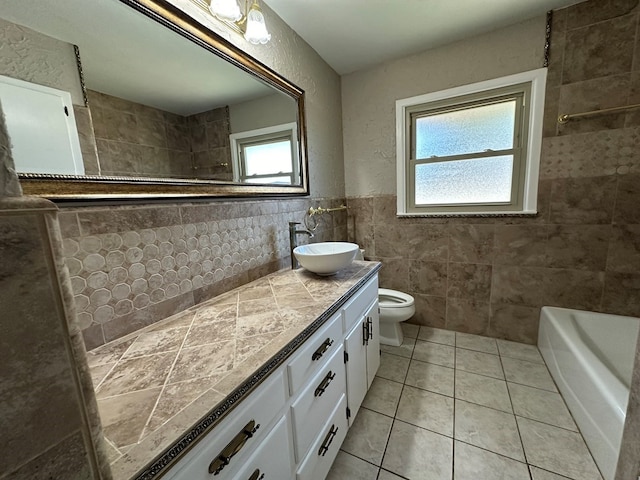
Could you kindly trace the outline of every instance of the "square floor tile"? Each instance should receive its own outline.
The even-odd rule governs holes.
[[[455,439],[511,458],[520,461],[525,461],[524,455],[516,422],[514,415],[455,399]]]
[[[456,440],[454,448],[455,452],[454,457],[454,480],[493,480],[497,479],[520,480],[530,480],[527,464],[457,441]]]
[[[402,383],[404,382],[409,366],[410,359],[396,355],[388,354],[383,352],[380,357],[380,365],[376,373],[377,376],[390,380]]]
[[[448,368],[433,364],[412,360],[409,366],[405,384],[437,393],[449,396],[453,396],[454,392],[454,369]]]
[[[538,468],[533,466],[530,466],[531,475],[533,480],[567,480],[567,477],[561,476]]]
[[[502,357],[502,363],[505,375],[507,381],[551,391],[557,391],[552,378],[545,365],[507,357]]]
[[[412,356],[416,340],[415,338],[411,338],[405,337],[402,344],[400,346],[380,345],[381,351],[387,353],[409,358]]]
[[[464,333],[456,332],[456,347],[498,355],[498,349],[496,343],[496,339],[482,336]]]
[[[370,388],[365,397],[362,406],[379,413],[393,417],[395,414],[400,398],[401,393],[403,389],[403,384],[379,377],[375,377]]]
[[[452,474],[453,440],[449,438],[415,426],[396,420],[393,426],[382,464],[383,468],[404,477],[411,479],[451,480]]]
[[[383,469],[381,469],[377,480],[404,480],[403,478],[396,475]]]
[[[512,408],[507,385],[505,381],[471,373],[460,370],[457,370],[455,374],[455,398],[481,405],[512,413]]]
[[[419,340],[428,341],[435,343],[445,344],[446,345],[455,346],[455,332],[449,330],[439,329],[431,327],[421,326],[417,337]]]
[[[455,361],[455,348],[451,346],[434,343],[425,341],[417,340],[415,346],[413,353],[413,359],[453,368]]]
[[[367,462],[340,450],[325,480],[376,480],[378,474],[379,468]]]
[[[579,433],[570,431],[517,416],[518,423],[527,459],[530,464],[574,479],[585,480],[603,480],[590,454],[582,437]]]
[[[350,428],[344,441],[341,447],[342,450],[368,462],[378,465],[381,463],[393,421],[393,418],[372,411],[365,408],[360,408],[357,414],[353,424]]]
[[[410,386],[405,386],[402,392],[396,418],[410,424],[430,430],[434,432],[449,436],[453,436],[453,424],[454,402],[452,398]]]
[[[508,385],[515,414],[524,417],[570,430],[577,431],[575,423],[560,394],[532,387],[511,383]]]
[[[456,349],[456,361],[455,365],[457,369],[478,374],[500,379],[504,379],[503,371],[499,356],[480,352],[457,348]]]
[[[543,364],[544,361],[537,347],[537,346],[508,341],[506,340],[498,339],[497,342],[499,352],[501,356],[515,358]]]

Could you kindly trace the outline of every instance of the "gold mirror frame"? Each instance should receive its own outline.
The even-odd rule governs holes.
[[[127,5],[196,44],[289,96],[297,102],[298,132],[301,185],[240,184],[231,182],[179,179],[128,177],[108,177],[42,174],[18,174],[25,195],[33,195],[55,200],[104,200],[194,198],[218,197],[222,198],[271,196],[304,196],[309,194],[308,163],[307,156],[304,91],[214,32],[210,30],[165,0],[119,0]]]

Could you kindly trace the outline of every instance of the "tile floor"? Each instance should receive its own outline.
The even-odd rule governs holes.
[[[389,480],[408,479],[431,480],[603,480],[536,347],[491,338],[405,324],[405,341],[401,347],[382,346],[381,366],[328,476],[327,480]]]

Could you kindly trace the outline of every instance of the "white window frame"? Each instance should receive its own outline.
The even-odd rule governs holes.
[[[298,148],[297,123],[293,122],[257,129],[235,133],[230,135],[230,144],[234,182],[244,182],[246,179],[261,178],[252,176],[244,176],[244,168],[242,156],[240,152],[244,144],[251,143],[254,139],[263,138],[267,140],[278,138],[280,136],[285,136],[291,140],[291,151],[292,173],[273,172],[267,176],[287,176],[291,177],[291,185],[296,185],[300,183],[300,170]]]
[[[397,216],[451,216],[537,214],[537,192],[542,139],[542,130],[547,69],[543,68],[481,82],[417,96],[396,101],[397,209]],[[474,208],[453,210],[448,206],[438,209],[431,207],[427,209],[411,208],[408,196],[414,190],[408,183],[408,163],[410,144],[408,140],[411,134],[410,127],[407,126],[407,116],[412,108],[418,105],[449,100],[454,104],[456,98],[525,83],[530,83],[530,103],[528,111],[528,133],[526,143],[526,156],[524,168],[524,182],[521,194],[521,206],[517,209],[506,209],[502,210],[474,205]]]

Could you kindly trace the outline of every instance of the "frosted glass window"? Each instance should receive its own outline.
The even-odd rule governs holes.
[[[416,167],[415,182],[415,205],[477,204],[490,203],[508,203],[511,199],[513,162],[513,156],[499,156],[486,158],[422,164]]]
[[[512,148],[514,143],[514,127],[516,108],[516,100],[511,100],[503,102],[459,110],[433,114],[423,117],[418,117],[415,122],[416,138],[416,158],[440,157],[492,150],[502,150]]]
[[[544,111],[544,93],[546,85],[546,69],[543,68],[420,95],[396,101],[397,201],[398,216],[445,215],[457,216],[525,214],[535,214],[537,207],[537,192]]]
[[[287,140],[270,143],[244,146],[244,157],[246,173],[247,176],[260,175],[268,175],[276,173],[291,173],[293,170],[291,159],[291,141]]]

